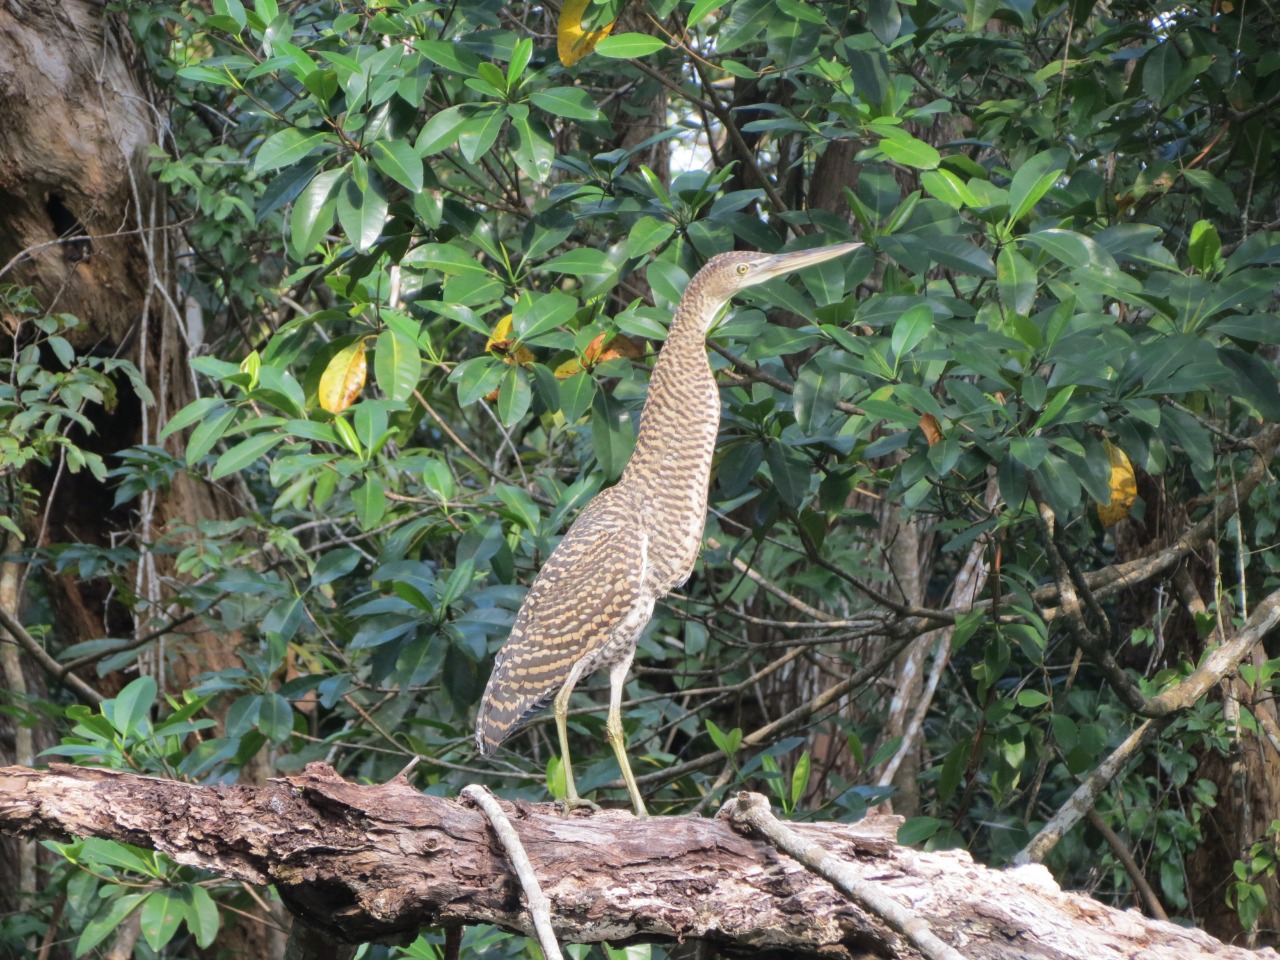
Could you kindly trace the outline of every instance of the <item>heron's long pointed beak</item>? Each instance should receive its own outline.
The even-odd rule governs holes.
[[[799,251],[770,255],[762,258],[755,263],[756,275],[763,281],[847,254],[863,246],[862,242],[851,242],[825,246]]]

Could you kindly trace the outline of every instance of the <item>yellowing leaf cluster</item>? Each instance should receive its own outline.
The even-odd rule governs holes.
[[[1128,516],[1137,497],[1137,486],[1135,472],[1129,459],[1122,449],[1108,442],[1104,442],[1110,459],[1111,468],[1110,483],[1110,504],[1097,503],[1097,510],[1100,521],[1104,527],[1109,528]]]
[[[571,66],[592,52],[600,40],[608,36],[613,29],[614,21],[594,31],[583,30],[582,22],[583,16],[590,4],[590,0],[564,0],[558,22],[557,37],[558,54],[563,66]]]
[[[507,314],[496,325],[485,346],[485,351],[502,358],[505,363],[513,365],[524,365],[535,360],[536,356],[528,347],[516,344],[512,335],[513,314]]]
[[[589,369],[601,363],[617,358],[638,359],[643,355],[642,349],[635,341],[623,334],[616,334],[606,342],[606,334],[602,333],[593,338],[584,351],[582,359],[574,358],[561,363],[553,372],[557,378],[565,379],[580,372],[585,368]]]

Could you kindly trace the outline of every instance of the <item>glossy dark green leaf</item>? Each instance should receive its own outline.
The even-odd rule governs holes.
[[[567,423],[576,423],[590,407],[595,391],[595,380],[585,370],[566,378],[560,383],[560,408]]]
[[[423,189],[423,165],[421,157],[408,143],[402,140],[376,141],[371,146],[370,151],[374,164],[380,171],[401,184],[414,193]]]
[[[510,146],[514,157],[521,171],[535,183],[543,183],[550,173],[555,156],[555,148],[551,140],[550,132],[539,118],[529,116],[527,112],[518,118],[512,118]]]
[[[421,356],[417,346],[410,338],[396,331],[384,330],[377,338],[374,355],[374,373],[379,387],[388,398],[399,401],[406,401],[411,397],[421,377],[422,365]]]
[[[321,148],[330,134],[325,131],[313,131],[290,127],[269,136],[258,150],[254,158],[254,170],[259,173],[272,170],[298,162]]]
[[[154,951],[158,952],[170,942],[176,933],[184,917],[184,905],[176,891],[164,888],[160,888],[151,892],[142,904],[139,916],[141,933],[147,945]]]
[[[501,107],[494,106],[478,109],[457,128],[457,145],[463,156],[469,163],[475,163],[493,147],[506,119],[506,114]]]
[[[666,42],[660,38],[648,34],[625,32],[605,37],[596,45],[594,52],[604,57],[619,59],[634,59],[644,57],[666,48]]]
[[[942,825],[941,821],[935,818],[926,816],[921,816],[908,819],[897,831],[897,842],[905,846],[911,846],[925,841],[932,837]]]
[[[368,186],[363,192],[353,179],[343,184],[338,195],[336,210],[338,219],[354,249],[358,252],[368,251],[381,235],[387,221],[389,202],[379,178],[370,170]]]
[[[337,205],[334,189],[344,176],[350,176],[347,167],[322,172],[316,175],[294,202],[290,217],[290,244],[296,260],[304,260],[316,247],[333,224]]]
[[[1002,248],[997,256],[996,264],[998,286],[1002,302],[1006,308],[1023,315],[1029,314],[1034,304],[1036,292],[1036,272],[1034,267],[1011,245]]]
[[[522,368],[513,366],[507,369],[500,384],[497,405],[498,416],[505,427],[513,427],[527,413],[532,399],[532,392],[526,371]]]
[[[594,122],[602,119],[602,115],[587,91],[579,87],[558,86],[531,93],[530,100],[533,105],[553,116],[588,122]]]
[[[592,445],[600,470],[608,481],[616,480],[627,463],[635,444],[635,432],[629,415],[619,403],[603,391],[596,391],[591,406]]]

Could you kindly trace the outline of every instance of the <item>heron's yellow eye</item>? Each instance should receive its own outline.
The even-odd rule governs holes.
[[[740,276],[744,276],[748,273],[750,268],[748,264],[743,263],[737,266],[736,271]]]

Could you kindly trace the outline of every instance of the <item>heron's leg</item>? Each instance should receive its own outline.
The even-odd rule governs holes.
[[[634,656],[634,649],[625,658],[612,666],[610,670],[610,700],[606,726],[607,737],[615,753],[637,817],[647,818],[648,814],[628,760],[620,711],[621,700],[626,678]]]
[[[581,674],[581,664],[577,664],[571,670],[563,686],[553,702],[553,708],[566,784],[566,793],[564,805],[567,812],[578,806],[587,806],[599,810],[597,804],[579,797],[572,771],[567,732],[567,716],[569,700],[573,689]]]

